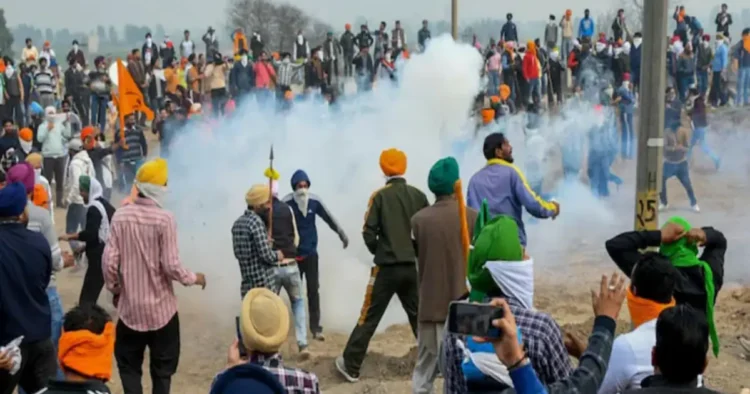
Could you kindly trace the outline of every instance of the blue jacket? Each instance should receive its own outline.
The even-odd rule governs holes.
[[[0,344],[3,345],[20,336],[24,336],[23,343],[30,343],[51,338],[51,314],[49,300],[46,292],[52,273],[52,259],[50,246],[42,234],[29,230],[22,223],[1,223],[0,228]]]
[[[579,37],[593,37],[595,30],[595,23],[592,18],[588,17],[589,18],[583,18],[579,23]]]
[[[332,230],[338,234],[343,243],[348,243],[348,239],[343,230],[343,229],[333,217],[319,197],[313,194],[309,194],[308,199],[307,214],[303,215],[298,204],[294,199],[294,193],[285,196],[283,201],[291,207],[294,213],[299,237],[299,244],[297,250],[298,257],[312,256],[317,254],[318,237],[316,223],[316,216],[320,216],[328,225]],[[292,176],[291,180],[292,190],[299,182],[306,181],[309,185],[311,184],[308,176],[303,170],[297,170]]]
[[[716,47],[714,58],[712,62],[712,70],[715,72],[720,72],[726,69],[729,63],[728,49],[726,44],[721,44]]]

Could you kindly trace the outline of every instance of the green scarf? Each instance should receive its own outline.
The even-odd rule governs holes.
[[[682,238],[673,243],[667,244],[662,243],[660,247],[660,253],[667,257],[676,268],[686,268],[698,266],[702,267],[704,274],[704,285],[707,296],[706,305],[707,318],[709,327],[714,356],[718,356],[720,347],[719,340],[715,324],[714,315],[715,291],[713,273],[711,267],[705,262],[698,258],[698,245],[691,243],[686,238]],[[691,230],[691,225],[685,218],[675,216],[669,219],[666,223],[673,223],[683,228],[686,232]]]
[[[518,226],[513,217],[501,215],[491,219],[486,200],[484,200],[478,214],[474,230],[473,249],[470,251],[467,274],[471,288],[470,301],[482,301],[490,291],[497,290],[497,285],[488,270],[484,266],[487,261],[521,261],[523,257],[523,248],[519,241]]]

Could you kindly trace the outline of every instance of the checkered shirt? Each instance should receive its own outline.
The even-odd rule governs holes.
[[[265,287],[270,288],[272,282],[272,268],[277,265],[277,256],[270,245],[266,228],[261,218],[254,211],[247,210],[235,222],[232,228],[232,239],[234,254],[239,263],[241,275],[241,292],[242,298],[251,288]]]
[[[318,377],[314,374],[297,368],[284,367],[280,353],[269,355],[253,354],[250,359],[250,363],[262,366],[277,377],[289,394],[320,394]]]
[[[523,308],[519,302],[511,298],[506,298],[511,310],[515,317],[517,325],[520,330],[526,351],[533,367],[543,384],[547,385],[564,379],[571,374],[572,368],[568,354],[563,342],[562,333],[560,328],[551,316],[543,313]],[[442,361],[445,384],[445,392],[453,394],[464,394],[468,392],[465,378],[463,374],[462,365],[464,358],[464,352],[456,342],[463,339],[459,336],[447,333],[443,342]]]

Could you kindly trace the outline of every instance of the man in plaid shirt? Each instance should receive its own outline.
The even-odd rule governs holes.
[[[262,287],[270,288],[273,283],[271,279],[272,270],[284,257],[281,251],[274,252],[270,244],[267,230],[259,214],[268,211],[271,203],[269,186],[260,184],[252,187],[246,195],[247,209],[235,222],[232,228],[232,239],[234,254],[239,263],[242,278],[241,287],[241,294],[242,298],[250,289]]]

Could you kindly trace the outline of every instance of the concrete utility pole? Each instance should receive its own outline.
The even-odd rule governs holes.
[[[659,228],[658,213],[659,200],[658,198],[662,175],[662,160],[664,141],[663,137],[665,109],[664,95],[666,84],[666,65],[668,10],[668,0],[648,0],[643,2],[644,6],[643,13],[644,17],[643,50],[640,85],[640,118],[638,128],[638,144],[635,219],[635,230],[655,230]]]
[[[458,0],[451,0],[452,3],[451,8],[451,19],[452,35],[454,39],[454,40],[458,40]]]

